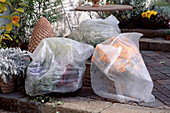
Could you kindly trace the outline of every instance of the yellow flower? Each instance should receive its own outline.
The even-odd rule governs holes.
[[[3,3],[7,1],[5,0],[0,0],[0,2],[4,2]]]
[[[156,15],[157,13],[157,12],[153,10],[152,12],[151,10],[151,15]]]
[[[152,12],[149,10],[147,10],[146,13],[149,14]]]
[[[152,11],[150,11],[150,13],[152,16],[154,12]]]
[[[147,18],[150,18],[151,16],[151,14],[149,14],[148,13]]]
[[[0,9],[0,13],[4,10]]]
[[[21,17],[15,16],[10,19],[12,19],[12,23],[16,24],[17,23],[19,22],[20,18]]]
[[[157,11],[154,11],[153,9],[153,14],[156,15],[157,15]]]
[[[142,18],[143,18],[147,17],[147,13],[144,12],[141,14]]]

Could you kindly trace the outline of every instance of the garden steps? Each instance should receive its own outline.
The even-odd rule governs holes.
[[[143,37],[153,38],[158,37],[165,37],[165,32],[168,30],[170,30],[170,29],[160,29],[155,30],[151,29],[121,29],[122,34],[123,33],[132,32],[138,32],[143,34]]]
[[[150,38],[141,38],[139,42],[140,44],[140,50],[144,50],[157,51],[166,52],[170,52],[170,40],[168,40],[160,38],[154,38],[156,39]]]
[[[170,52],[170,40],[166,40],[165,37],[165,32],[169,30],[170,30],[170,29],[159,29],[155,30],[151,29],[121,29],[122,34],[123,33],[134,32],[142,33],[143,35],[140,39],[139,44],[140,42],[140,50],[144,50],[157,51],[166,52]]]

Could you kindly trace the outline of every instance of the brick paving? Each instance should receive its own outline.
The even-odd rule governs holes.
[[[166,105],[170,106],[170,52],[164,52],[148,51],[141,51],[141,53],[148,69],[148,71],[149,71],[154,83],[153,95],[155,95],[156,99],[160,100],[160,101]]]

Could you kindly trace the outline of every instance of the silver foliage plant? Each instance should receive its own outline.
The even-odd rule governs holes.
[[[26,51],[23,51],[19,48],[7,48],[5,49],[0,49],[0,77],[2,78],[5,83],[9,83],[13,78],[14,76],[14,78],[18,76],[20,77],[24,77],[25,73],[25,70],[27,66],[30,62],[30,59],[27,54]]]

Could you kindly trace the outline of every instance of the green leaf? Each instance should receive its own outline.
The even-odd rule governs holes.
[[[18,27],[20,27],[20,24],[16,23],[14,23],[12,24]]]
[[[52,103],[52,99],[50,99],[49,102]]]
[[[10,18],[10,16],[8,15],[6,16],[1,16],[0,18]]]
[[[24,9],[22,8],[20,8],[16,9],[15,7],[15,10],[20,12],[24,13]]]
[[[61,105],[61,102],[59,101],[58,100],[57,105]]]
[[[53,109],[55,106],[55,104],[53,104]]]
[[[4,32],[5,34],[10,33],[10,31],[6,31]]]
[[[38,102],[36,101],[38,100],[34,99],[35,102]]]
[[[20,3],[18,5],[26,7],[30,7],[26,4]]]
[[[163,64],[165,63],[165,61],[161,61],[158,63]]]
[[[0,3],[0,9],[5,10],[7,10],[7,7],[2,3]]]
[[[16,43],[19,43],[19,40],[16,40]]]
[[[12,41],[13,41],[13,40],[10,35],[6,34],[3,35],[7,37]]]
[[[16,39],[16,35],[12,37],[14,38],[14,41]]]
[[[20,40],[22,40],[21,36],[18,36]]]
[[[12,23],[10,23],[6,25],[6,31],[11,31],[12,29]]]
[[[10,2],[7,0],[6,0],[6,4],[9,4],[7,5],[12,6]]]
[[[44,100],[41,100],[42,103],[44,103]]]
[[[0,38],[0,43],[2,41],[3,35],[1,35]]]
[[[21,13],[18,12],[13,12],[13,15],[17,15]]]
[[[3,25],[1,28],[0,26],[0,30],[5,29],[5,27]]]

